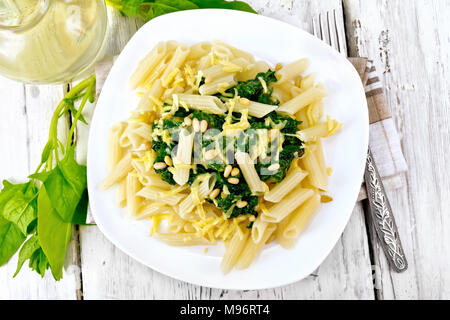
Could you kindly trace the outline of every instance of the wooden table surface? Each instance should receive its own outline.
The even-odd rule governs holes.
[[[402,140],[402,145],[409,167],[405,187],[389,194],[410,267],[403,275],[391,272],[370,226],[366,222],[364,204],[356,204],[351,220],[332,252],[315,273],[303,281],[285,287],[259,291],[236,291],[212,289],[189,284],[169,278],[142,265],[123,253],[109,242],[95,226],[76,227],[70,246],[63,280],[56,283],[48,272],[44,279],[24,267],[18,277],[12,278],[16,267],[17,255],[0,270],[0,299],[260,299],[450,299],[450,184],[448,144],[450,140],[450,0],[390,0],[250,0],[250,4],[261,14],[282,20],[311,32],[311,20],[314,15],[336,8],[341,19],[345,19],[348,47],[351,56],[367,56],[374,60],[385,84],[386,93]],[[26,85],[0,77],[0,178],[25,178],[38,164],[41,152],[47,139],[49,122],[54,109],[69,85]],[[122,17],[109,7],[109,25],[107,51],[109,55],[117,54],[143,22]],[[83,146],[89,128],[80,127],[77,133],[78,142]],[[82,146],[78,151],[79,160],[83,161],[85,151]],[[62,126],[61,135],[66,133],[67,127]],[[88,119],[92,108],[86,110]]]

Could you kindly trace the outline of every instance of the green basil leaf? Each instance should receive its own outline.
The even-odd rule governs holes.
[[[230,9],[235,10],[244,11],[252,13],[257,13],[250,5],[242,1],[235,1],[215,0],[191,0],[192,2],[198,6],[198,7],[203,9],[208,8]]]
[[[31,176],[42,181],[46,189],[51,202],[52,206],[64,222],[72,222],[78,206],[86,189],[87,182],[86,173],[86,167],[78,164],[74,159],[74,150],[71,146],[67,151],[65,156],[51,172],[43,174],[35,175]]]
[[[26,238],[18,227],[13,223],[5,219],[0,215],[0,266],[1,266],[8,262],[13,255],[14,255]]]
[[[47,191],[45,185],[41,187],[38,198],[38,239],[44,254],[47,258],[50,265],[53,277],[58,281],[62,278],[64,262],[68,245],[71,239],[72,231],[72,224],[62,220],[59,215],[53,207]]]
[[[37,217],[37,197],[38,189],[32,182],[28,182],[23,190],[17,190],[13,198],[12,198],[4,205],[2,214],[4,218],[16,224],[25,237],[29,232],[28,227]]]

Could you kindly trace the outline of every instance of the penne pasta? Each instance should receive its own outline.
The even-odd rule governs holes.
[[[224,114],[227,110],[225,106],[222,101],[216,97],[212,96],[203,96],[187,94],[179,94],[178,97],[179,100],[184,102],[191,108],[198,110],[215,114]]]
[[[242,104],[238,99],[236,103],[233,111],[237,112],[241,112],[244,110],[248,110],[248,114],[251,116],[258,118],[263,118],[270,113],[274,111],[278,108],[276,105],[272,105],[264,104],[248,100],[246,100],[242,101],[247,104],[246,105]]]
[[[167,51],[167,44],[161,41],[141,62],[140,60],[138,67],[135,72],[132,76],[129,82],[131,89],[136,89],[148,76],[155,67],[164,57]]]
[[[285,113],[291,115],[293,115],[303,108],[304,108],[310,104],[322,99],[327,95],[326,91],[323,89],[316,88],[312,88],[302,93],[293,99],[285,103],[279,107],[277,111],[281,113]]]
[[[118,207],[123,208],[127,205],[127,182],[125,178],[118,183],[117,198],[117,203]]]
[[[192,155],[193,148],[194,134],[193,132],[191,133],[184,129],[180,131],[179,138],[179,142],[178,146],[177,155],[174,159],[174,164],[175,170],[173,174],[173,178],[176,183],[181,186],[185,185],[188,181]]]
[[[236,269],[244,269],[249,267],[256,257],[261,251],[264,245],[265,245],[276,229],[276,225],[270,224],[265,230],[259,242],[254,242],[250,236],[247,240],[244,248],[242,252],[236,265]]]
[[[162,86],[161,81],[160,79],[157,79],[152,85],[150,89],[146,92],[140,101],[138,105],[138,111],[151,111],[156,110],[160,107],[162,106],[162,102],[159,100],[163,94],[163,90]]]
[[[129,217],[131,217],[136,216],[140,203],[140,198],[135,196],[137,193],[141,186],[139,181],[135,172],[130,172],[132,173],[129,173],[126,179],[126,192],[127,212]]]
[[[188,246],[209,245],[213,243],[204,238],[199,236],[195,233],[155,233],[155,238],[160,240],[172,246]]]
[[[314,195],[314,191],[310,189],[297,188],[285,197],[282,202],[278,203],[271,207],[268,213],[262,213],[261,219],[267,222],[272,223],[279,223],[291,213],[298,207],[307,200]]]
[[[168,191],[155,187],[147,186],[137,191],[139,192],[135,192],[135,194],[146,199],[154,201],[159,201],[166,204],[173,206],[177,205],[180,201],[186,197],[186,195],[181,193],[179,194],[172,194]]]
[[[290,172],[282,182],[278,184],[272,189],[264,195],[264,199],[269,202],[278,203],[289,193],[300,184],[300,182],[309,174],[299,168],[295,168]]]
[[[207,84],[202,85],[199,89],[199,93],[204,96],[207,95],[213,95],[221,91],[225,91],[230,88],[235,86],[237,83],[233,74],[231,74],[215,80],[214,82]]]
[[[287,81],[289,81],[300,75],[304,72],[305,72],[309,65],[309,61],[306,59],[302,59],[297,61],[296,61],[285,66],[282,69],[277,72],[278,84],[281,84]]]
[[[221,264],[221,268],[224,274],[227,274],[235,265],[237,263],[246,244],[249,234],[248,230],[244,230],[243,235],[236,231],[235,232],[232,238],[231,238],[226,246],[226,251]]]
[[[108,189],[121,180],[125,178],[132,169],[133,169],[131,161],[131,155],[129,152],[127,155],[122,158],[116,166],[112,169],[108,175],[103,181],[101,185],[101,189],[104,190]]]
[[[297,239],[301,232],[304,230],[311,218],[318,209],[320,205],[321,201],[320,202],[321,196],[317,193],[309,199],[293,213],[291,217],[281,230],[283,237],[290,239]]]
[[[99,187],[106,189],[117,184],[117,205],[126,210],[128,216],[134,219],[151,221],[150,235],[169,245],[180,246],[211,245],[223,240],[226,249],[220,266],[224,273],[249,267],[266,245],[275,240],[284,248],[292,248],[303,230],[322,202],[328,202],[332,197],[319,195],[321,191],[326,191],[331,168],[327,168],[323,140],[337,132],[342,125],[328,117],[324,122],[326,89],[315,74],[304,74],[310,64],[306,58],[285,65],[277,64],[273,69],[266,61],[256,61],[252,54],[216,40],[190,46],[173,41],[161,42],[141,61],[128,82],[139,98],[137,107],[126,121],[119,122],[110,129],[108,137],[108,174]]]
[[[327,185],[328,177],[322,169],[317,159],[315,152],[311,151],[308,151],[305,156],[301,160],[302,164],[305,170],[309,172],[308,179],[311,185],[323,191],[327,191]]]
[[[120,160],[122,156],[122,148],[120,144],[120,138],[122,135],[126,124],[122,122],[119,122],[110,129],[108,140],[108,169],[111,170]]]
[[[257,195],[263,193],[265,189],[256,171],[254,164],[249,155],[249,154],[241,152],[236,152],[235,158],[248,185],[253,195]]]
[[[190,51],[189,47],[185,45],[180,45],[176,50],[166,69],[161,77],[162,81],[162,85],[167,88],[174,79],[176,75],[180,72],[180,68],[186,59]]]

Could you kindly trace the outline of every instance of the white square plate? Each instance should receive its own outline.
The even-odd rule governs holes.
[[[365,93],[358,74],[346,58],[324,43],[306,32],[288,24],[259,15],[236,11],[222,10],[193,10],[167,14],[152,20],[145,25],[133,36],[116,61],[106,81],[99,99],[91,126],[88,151],[88,185],[91,209],[98,226],[108,239],[129,255],[144,264],[168,276],[195,284],[216,288],[245,290],[275,287],[289,284],[305,278],[319,266],[331,251],[345,228],[354,207],[362,181],[368,144],[369,123]],[[331,203],[323,204],[292,250],[286,250],[277,244],[268,245],[248,270],[233,271],[226,276],[221,273],[220,264],[224,246],[220,245],[204,254],[203,247],[172,247],[150,237],[148,222],[134,221],[126,218],[125,210],[116,207],[116,190],[101,191],[98,187],[107,174],[107,140],[109,128],[116,122],[127,120],[129,112],[136,108],[138,99],[128,86],[128,81],[140,60],[160,41],[174,40],[188,44],[216,39],[220,40],[253,54],[258,58],[273,64],[278,62],[287,63],[303,58],[309,58],[311,63],[308,73],[315,72],[330,94],[325,100],[325,112],[342,123],[344,128],[324,143],[327,163],[334,170],[329,182],[329,194],[335,199]]]

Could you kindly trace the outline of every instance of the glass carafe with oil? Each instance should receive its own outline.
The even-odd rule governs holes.
[[[104,0],[0,0],[0,74],[13,79],[30,83],[52,83],[72,80],[93,64],[101,49],[105,35],[107,20]]]

